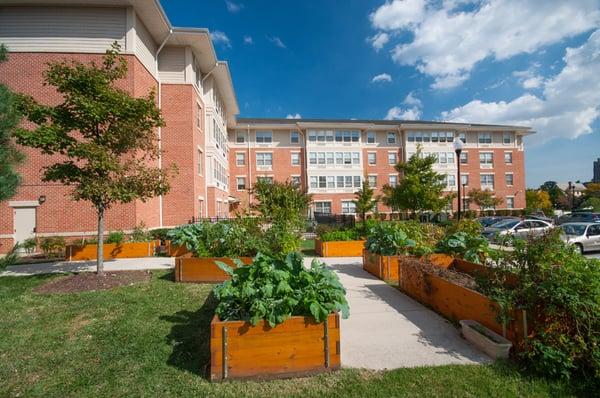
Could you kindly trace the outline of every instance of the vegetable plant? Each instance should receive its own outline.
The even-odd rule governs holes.
[[[408,235],[398,223],[379,223],[370,229],[367,239],[364,246],[372,253],[384,255],[392,255],[405,254],[412,248],[416,247],[416,242],[414,239],[410,239]]]
[[[465,232],[456,232],[446,237],[437,243],[435,252],[448,254],[448,255],[460,257],[467,261],[480,264],[485,261],[485,259],[490,253],[489,243],[483,236],[477,235],[472,235]]]
[[[125,237],[125,235],[123,231],[111,231],[108,235],[104,242],[108,244],[120,244],[124,241]]]
[[[333,230],[325,231],[319,234],[319,238],[324,242],[331,241],[349,241],[360,240],[360,234],[358,230],[352,229],[345,229],[341,230]]]
[[[335,273],[315,259],[309,268],[304,268],[303,257],[298,253],[290,253],[283,259],[258,253],[251,265],[245,267],[239,260],[235,261],[238,268],[234,269],[221,262],[217,262],[218,266],[231,276],[231,280],[216,286],[213,291],[219,303],[215,311],[221,320],[243,320],[255,325],[264,319],[272,328],[293,316],[312,316],[319,323],[324,321],[330,313],[341,311],[343,318],[347,318],[349,314],[348,304],[345,297],[345,290]]]

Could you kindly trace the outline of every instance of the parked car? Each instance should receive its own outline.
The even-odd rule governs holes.
[[[515,220],[519,220],[519,218],[517,217],[505,216],[488,216],[486,217],[481,217],[476,220],[484,227],[484,228],[489,227],[501,221],[512,219]]]
[[[527,217],[528,219],[532,219],[539,220],[546,222],[550,224],[554,224],[554,219],[551,218],[546,216],[543,212],[537,212],[527,215]]]
[[[562,239],[570,245],[574,245],[578,249],[581,254],[588,251],[593,251],[600,250],[600,223],[594,223],[566,223],[561,225],[560,227],[563,231]]]
[[[525,238],[532,235],[541,235],[554,227],[549,223],[544,221],[533,219],[526,219],[522,220],[518,219],[507,219],[496,223],[491,226],[484,229],[482,235],[492,242],[502,237],[511,236],[518,238]]]
[[[583,222],[583,223],[590,222],[600,222],[600,213],[586,212],[574,212],[569,214],[564,215],[558,218],[556,222],[557,225],[561,225],[566,223]]]

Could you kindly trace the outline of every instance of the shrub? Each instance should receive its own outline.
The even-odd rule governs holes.
[[[415,240],[409,238],[406,232],[400,227],[400,223],[379,223],[370,229],[364,246],[372,253],[384,255],[392,255],[405,254],[416,245]]]
[[[253,325],[257,325],[259,321],[264,320],[272,327],[283,322],[292,316],[313,316],[317,322],[323,322],[331,312],[341,311],[344,318],[348,317],[348,306],[345,296],[345,291],[336,274],[315,259],[310,268],[304,268],[303,257],[298,253],[291,253],[282,260],[262,254],[257,255],[252,264],[246,267],[237,260],[237,267],[234,271],[224,263],[218,263],[219,267],[230,275],[232,279],[214,287],[213,291],[219,303],[215,311],[221,320],[241,320],[248,321]]]
[[[18,254],[18,250],[20,246],[17,242],[13,247],[5,256],[0,258],[0,270],[2,270],[9,266],[11,266],[17,264],[19,258]]]
[[[360,239],[360,235],[359,231],[352,229],[347,229],[349,230],[344,230],[330,231],[323,234],[319,237],[323,242],[332,241],[352,241]]]
[[[152,240],[152,236],[145,226],[143,222],[136,226],[133,231],[129,237],[129,241],[134,242],[147,242],[151,240]]]
[[[168,238],[168,232],[172,229],[168,228],[158,228],[160,229],[155,229],[150,231],[149,233],[152,239],[157,240],[161,240],[159,241],[164,242],[169,239]]]
[[[472,235],[465,232],[456,232],[446,237],[442,240],[438,242],[435,248],[436,252],[456,256],[475,263],[481,263],[485,262],[485,258],[490,254],[489,242],[482,235]]]
[[[111,244],[120,244],[124,241],[125,237],[125,235],[123,231],[112,231],[108,234],[107,238],[104,239],[104,243]]]
[[[27,254],[32,254],[35,250],[37,246],[37,242],[36,238],[29,238],[22,242],[20,246],[24,249]]]
[[[47,237],[41,239],[39,244],[40,248],[45,256],[50,257],[58,257],[64,255],[65,243],[65,239],[62,237]]]
[[[471,219],[464,219],[464,218],[459,221],[453,221],[449,222],[446,226],[446,235],[451,235],[458,232],[463,232],[473,236],[480,235],[483,229],[479,221]]]

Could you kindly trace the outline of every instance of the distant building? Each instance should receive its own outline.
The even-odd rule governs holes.
[[[572,189],[572,191],[575,197],[580,197],[585,193],[586,187],[581,183],[575,182],[577,183],[565,182],[561,182],[557,183],[557,185],[565,194],[569,194]]]
[[[593,164],[593,177],[592,182],[596,183],[600,183],[600,158],[598,158]]]

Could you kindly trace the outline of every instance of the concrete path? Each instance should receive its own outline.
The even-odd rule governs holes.
[[[323,260],[336,271],[347,290],[347,297],[350,307],[350,317],[342,322],[342,363],[344,367],[376,369],[387,369],[433,365],[486,363],[491,361],[487,356],[478,350],[460,336],[458,329],[442,317],[363,270],[360,258],[328,258]]]

